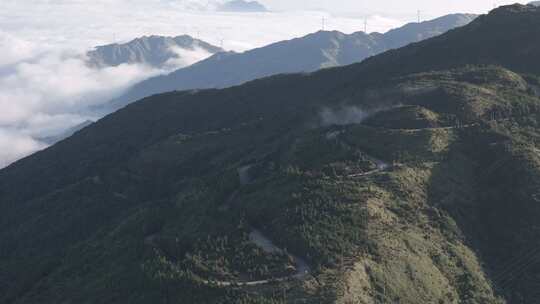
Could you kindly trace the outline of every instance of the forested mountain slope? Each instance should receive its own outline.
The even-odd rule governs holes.
[[[302,75],[283,75],[258,80],[230,89],[167,93],[144,99],[108,116],[54,146],[0,170],[0,300],[6,303],[453,303],[536,303],[540,270],[536,257],[539,237],[540,135],[540,62],[540,7],[515,5],[503,7],[447,34],[380,55],[359,64]]]

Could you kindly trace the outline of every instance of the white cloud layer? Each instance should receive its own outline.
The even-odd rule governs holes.
[[[0,127],[23,126],[29,124],[36,115],[48,115],[52,117],[57,114],[75,113],[84,108],[104,101],[119,93],[125,88],[136,81],[157,73],[158,72],[147,67],[134,65],[125,65],[97,70],[87,67],[84,61],[72,55],[67,55],[63,53],[48,53],[35,58],[24,60],[8,67],[9,71],[0,75]]]
[[[0,168],[4,167],[8,165],[12,162],[17,160],[23,155],[27,155],[34,152],[39,150],[45,148],[45,145],[35,140],[31,137],[26,135],[11,131],[11,132],[4,129],[0,128]]]
[[[135,82],[163,72],[143,65],[124,65],[99,69],[94,69],[87,66],[81,53],[58,49],[52,49],[43,52],[30,43],[0,32],[0,57],[4,58],[0,66],[0,168],[13,161],[45,147],[38,139],[60,134],[67,129],[89,119],[96,119],[88,109],[92,106],[105,102],[118,95]],[[168,63],[168,67],[172,69],[191,64],[209,55],[202,50],[190,51],[176,50],[183,58]],[[17,44],[10,44],[13,40]]]
[[[3,66],[15,63],[19,61],[32,56],[35,52],[34,46],[30,43],[21,39],[16,38],[16,37],[5,32],[0,31],[0,46],[2,46],[1,54],[0,59],[0,68]]]
[[[326,30],[338,30],[349,33],[363,29],[364,18],[342,17],[319,11],[284,11],[264,13],[223,13],[211,11],[221,1],[169,0],[0,0],[0,168],[46,146],[39,138],[53,136],[88,119],[96,119],[86,110],[88,106],[100,104],[119,94],[133,83],[156,74],[165,72],[138,65],[122,65],[114,68],[92,69],[85,65],[82,55],[94,46],[117,42],[125,42],[144,35],[163,35],[172,36],[188,34],[230,50],[241,51],[265,45],[277,41],[304,35],[321,29],[323,16],[326,21]],[[200,50],[190,52],[175,48],[181,59],[168,61],[167,70],[191,64],[210,55]],[[379,16],[369,16],[369,31],[385,31],[405,22]],[[271,1],[262,1],[272,9]]]
[[[174,47],[171,49],[177,56],[177,58],[172,58],[168,60],[165,64],[165,70],[174,70],[179,67],[183,67],[191,65],[197,62],[207,58],[212,55],[207,51],[203,48],[197,47],[193,50],[186,49],[178,47]]]

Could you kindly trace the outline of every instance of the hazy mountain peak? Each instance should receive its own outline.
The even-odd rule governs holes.
[[[450,14],[431,20],[424,21],[419,23],[416,22],[407,24],[399,28],[391,30],[384,34],[384,38],[389,48],[397,48],[407,44],[407,43],[419,41],[439,35],[449,30],[466,25],[478,17],[478,15],[470,14]]]
[[[182,50],[192,54],[185,54],[195,58],[199,57],[203,58],[223,50],[218,47],[187,35],[183,35],[174,37],[151,35],[134,39],[126,43],[120,44],[116,43],[97,47],[93,50],[87,53],[88,61],[89,65],[98,67],[111,66],[117,66],[123,64],[132,64],[137,63],[142,64],[146,64],[153,67],[161,68],[171,60],[177,59],[182,59]]]
[[[233,0],[226,2],[219,6],[218,10],[222,11],[237,12],[264,12],[268,11],[266,7],[260,3],[256,1],[236,0]]]
[[[278,42],[259,48],[240,53],[216,54],[192,66],[175,71],[169,75],[156,77],[142,82],[114,102],[114,108],[121,107],[128,103],[153,94],[170,91],[209,88],[221,88],[237,85],[255,79],[283,73],[313,72],[319,69],[345,65],[355,63],[388,50],[396,48],[441,34],[449,30],[466,24],[477,16],[466,14],[454,14],[418,24],[409,24],[384,34],[359,32],[348,34],[337,31],[320,31],[298,38]]]

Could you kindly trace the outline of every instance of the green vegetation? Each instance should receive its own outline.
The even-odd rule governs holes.
[[[421,129],[441,127],[441,122],[438,114],[422,107],[418,106],[405,106],[403,107],[399,107],[378,113],[368,119],[365,124],[377,127],[389,129]]]
[[[540,8],[512,6],[496,10],[467,26],[437,38],[378,56],[358,65],[306,75],[282,75],[223,90],[168,93],[145,99],[109,116],[60,143],[0,171],[0,303],[239,303],[243,304],[308,303],[533,303],[537,298],[540,265],[533,257],[539,245],[540,119],[538,44]],[[374,114],[362,123],[330,126],[320,124],[320,110],[346,108],[353,106]],[[282,251],[266,251],[249,238],[253,228],[263,232]],[[264,284],[246,286],[239,283],[266,280]],[[297,274],[306,260],[310,272]]]

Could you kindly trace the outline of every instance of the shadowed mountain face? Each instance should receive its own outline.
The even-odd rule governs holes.
[[[195,52],[207,54],[213,54],[224,51],[220,48],[212,45],[200,40],[185,35],[175,37],[153,36],[147,36],[135,39],[125,44],[114,44],[96,47],[96,49],[87,53],[88,60],[88,64],[95,67],[117,66],[123,64],[145,64],[157,68],[161,68],[172,60],[181,60],[182,52]]]
[[[535,303],[538,298],[540,219],[538,192],[540,188],[540,67],[540,8],[516,5],[499,8],[467,25],[439,36],[370,58],[362,63],[304,74],[274,76],[226,89],[168,93],[149,97],[110,115],[56,145],[20,161],[0,171],[0,303],[314,303]],[[269,250],[253,239],[254,232],[275,250]],[[270,282],[250,287],[233,282]],[[331,112],[333,124],[324,119]]]
[[[318,32],[301,38],[280,42],[261,48],[241,53],[220,53],[189,67],[178,70],[168,75],[160,76],[144,81],[136,85],[123,96],[114,101],[110,106],[114,109],[120,108],[131,102],[154,94],[177,90],[199,89],[206,88],[222,88],[240,84],[255,79],[282,73],[312,72],[322,68],[327,68],[355,63],[382,52],[441,34],[451,29],[465,25],[474,19],[476,15],[455,14],[416,24],[409,24],[384,34],[375,33],[371,34],[359,32],[348,35],[338,32]]]
[[[38,140],[47,144],[47,145],[51,145],[54,144],[71,136],[77,132],[87,127],[93,123],[93,121],[89,120],[87,120],[83,122],[68,129],[61,133],[54,136],[51,136],[38,138]]]

